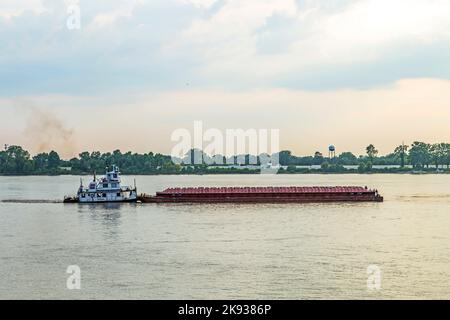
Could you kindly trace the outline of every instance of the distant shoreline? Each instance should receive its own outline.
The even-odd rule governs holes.
[[[327,172],[309,171],[311,172],[278,173],[274,174],[279,176],[288,175],[385,175],[389,174],[402,175],[445,175],[450,174],[450,171],[437,172],[435,171],[425,171],[421,172],[407,171],[398,172],[386,171],[358,172],[353,171],[343,172]],[[224,173],[226,172],[216,173],[136,173],[124,172],[123,176],[203,176],[236,175],[265,175],[258,172],[232,172]],[[0,174],[0,177],[49,177],[72,176],[76,177],[83,176],[92,176],[92,173],[68,173],[50,174],[46,173],[40,174],[32,173],[34,174]]]
[[[367,155],[357,156],[350,152],[343,152],[337,156],[330,152],[328,157],[317,151],[314,155],[299,157],[286,150],[271,155],[265,154],[256,155],[246,154],[226,157],[221,155],[210,156],[201,150],[193,149],[186,153],[186,157],[182,159],[152,152],[141,154],[129,152],[123,153],[119,150],[103,153],[97,151],[80,153],[78,157],[67,160],[61,159],[57,152],[41,153],[34,156],[20,146],[14,145],[6,145],[4,151],[0,151],[0,176],[25,176],[90,175],[94,173],[101,174],[104,170],[112,165],[119,166],[122,174],[131,175],[174,175],[261,174],[261,170],[279,174],[437,174],[450,173],[450,143],[429,144],[421,142],[414,142],[411,146],[401,145],[396,148],[393,153],[383,156],[378,156],[378,150],[371,144],[366,149]]]

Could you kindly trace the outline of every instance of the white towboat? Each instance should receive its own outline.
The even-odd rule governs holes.
[[[99,179],[96,179],[95,174],[93,179],[87,188],[84,187],[81,178],[80,181],[80,185],[76,197],[64,197],[64,203],[94,203],[117,202],[137,202],[137,189],[135,183],[134,187],[128,186],[121,186],[121,182],[119,168],[113,164],[111,172],[108,167],[105,176]]]

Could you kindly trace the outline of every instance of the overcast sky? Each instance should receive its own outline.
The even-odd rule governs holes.
[[[431,142],[450,141],[450,0],[122,0],[0,0],[0,143],[19,144],[33,152],[55,149],[67,157],[84,150],[115,150],[145,152],[151,151],[169,153],[173,145],[169,137],[176,128],[192,129],[194,120],[201,120],[206,128],[280,128],[281,147],[303,155],[326,150],[329,144],[335,144],[338,152],[350,150],[360,155],[369,143],[375,144],[382,153],[387,153],[403,141],[424,140]],[[81,21],[80,30],[67,28],[68,7],[79,3]]]

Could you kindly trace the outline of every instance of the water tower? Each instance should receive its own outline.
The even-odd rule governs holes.
[[[336,154],[335,153],[336,150],[334,145],[330,145],[328,149],[329,149],[329,157],[330,159],[335,158]]]

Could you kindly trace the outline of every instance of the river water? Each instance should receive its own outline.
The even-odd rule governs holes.
[[[236,204],[205,205],[165,204],[81,205],[59,203],[64,195],[76,192],[80,179],[75,176],[47,177],[0,177],[0,298],[41,299],[237,299],[393,299],[450,298],[450,175],[211,175],[207,176],[136,176],[139,191],[149,193],[173,186],[198,186],[357,185],[377,188],[385,198],[385,203],[337,204]],[[81,271],[81,290],[69,290],[66,286],[68,265],[77,265]],[[380,276],[377,285],[368,287],[367,280],[375,274]],[[375,266],[376,272],[368,275],[368,266]],[[132,183],[133,177],[123,177],[124,182]]]

